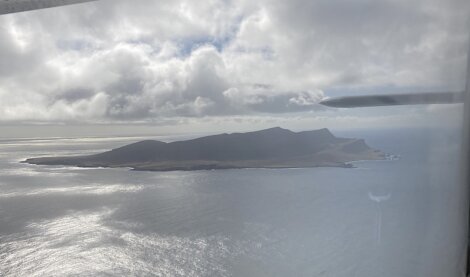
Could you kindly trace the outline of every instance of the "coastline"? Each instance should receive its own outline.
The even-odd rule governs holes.
[[[114,169],[126,169],[132,171],[162,172],[179,171],[194,171],[217,170],[240,169],[267,169],[271,170],[282,169],[299,169],[328,167],[333,168],[357,168],[353,163],[364,161],[386,161],[386,159],[374,159],[340,162],[332,162],[313,164],[307,164],[303,165],[297,164],[287,164],[283,165],[279,164],[256,165],[252,165],[220,164],[216,163],[202,164],[198,163],[192,164],[177,165],[173,164],[153,166],[147,164],[137,165],[123,165],[85,164],[73,164],[56,162],[52,163],[38,161],[43,158],[34,158],[32,159],[27,159],[19,162],[31,165],[44,166],[68,166],[76,168]]]

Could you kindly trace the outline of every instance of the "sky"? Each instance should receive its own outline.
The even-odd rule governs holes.
[[[461,105],[341,109],[326,108],[318,104],[321,99],[333,96],[387,93],[464,90],[470,20],[470,3],[466,0],[294,0],[290,1],[274,0],[212,0],[202,1],[180,0],[103,0],[92,3],[0,16],[0,137],[82,135],[207,132],[251,130],[277,126],[298,130],[321,128],[365,128],[460,124]]]

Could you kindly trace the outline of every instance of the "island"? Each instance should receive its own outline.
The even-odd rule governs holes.
[[[38,165],[61,165],[83,167],[106,167],[111,168],[126,167],[134,170],[151,171],[199,170],[250,168],[299,168],[322,167],[353,167],[349,162],[361,160],[382,160],[386,158],[385,154],[378,150],[370,148],[363,139],[344,138],[336,137],[327,129],[322,129],[309,131],[295,132],[278,127],[244,133],[219,134],[181,141],[167,142],[148,140],[138,142],[98,154],[82,156],[30,158],[22,162]]]

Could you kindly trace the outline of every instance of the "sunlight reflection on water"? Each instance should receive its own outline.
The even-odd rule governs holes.
[[[127,276],[145,275],[168,276],[359,276],[364,277],[387,276],[454,276],[458,267],[454,266],[463,252],[460,238],[459,203],[454,200],[460,192],[456,178],[458,159],[449,149],[417,152],[415,146],[399,149],[407,143],[397,143],[396,139],[376,147],[403,156],[398,160],[375,162],[358,162],[356,169],[330,168],[269,170],[262,169],[180,172],[138,172],[125,169],[82,168],[49,166],[35,166],[18,163],[18,157],[33,157],[44,153],[43,142],[19,147],[0,148],[0,152],[5,153],[0,159],[0,271],[3,276]],[[61,152],[78,153],[112,147],[102,140],[92,145],[60,146]],[[377,203],[371,201],[371,193],[385,197],[389,194],[394,196],[380,203],[381,221],[377,216]],[[53,151],[54,145],[52,140],[48,148]],[[424,144],[420,137],[418,145]]]

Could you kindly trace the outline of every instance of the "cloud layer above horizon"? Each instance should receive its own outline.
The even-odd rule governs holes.
[[[324,108],[316,103],[330,92],[376,91],[387,88],[389,92],[405,90],[461,89],[464,84],[468,30],[469,2],[464,0],[393,1],[375,0],[297,0],[291,1],[271,0],[249,1],[212,0],[206,1],[174,0],[113,0],[102,0],[94,3],[9,15],[0,17],[0,122],[148,122],[176,118],[273,115],[297,112],[324,113]]]

